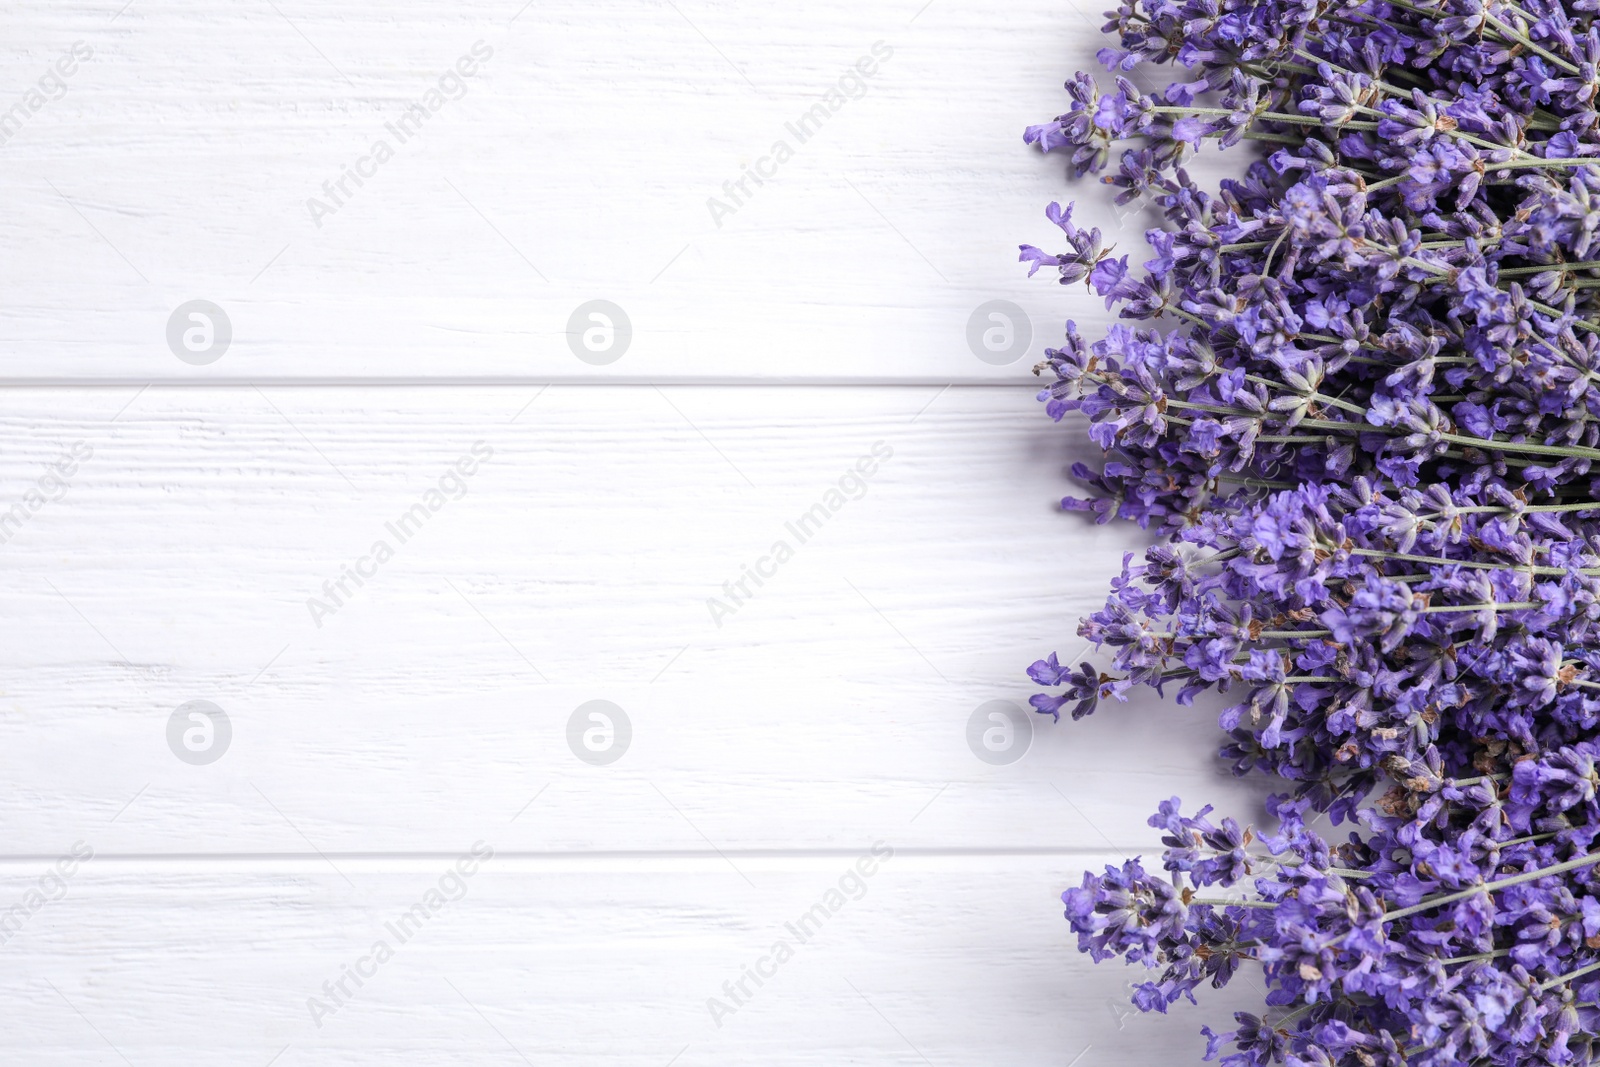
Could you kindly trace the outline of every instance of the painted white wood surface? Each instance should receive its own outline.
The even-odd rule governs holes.
[[[646,1067],[758,1063],[959,1064],[1167,1063],[1198,1058],[1200,1013],[1192,1008],[1162,1019],[1129,1012],[1125,969],[1095,966],[1069,949],[1054,908],[1039,908],[1031,886],[1066,877],[1079,860],[1005,859],[982,864],[896,854],[804,944],[787,929],[834,886],[855,857],[811,861],[741,860],[749,884],[718,861],[534,863],[495,857],[467,882],[468,892],[402,945],[388,928],[437,881],[445,862],[347,866],[352,885],[313,863],[142,867],[97,860],[11,944],[1,988],[12,1020],[0,1042],[9,1062],[84,1064],[127,1062],[264,1064],[281,1053],[278,1064],[597,1063]],[[305,1004],[382,940],[395,944],[393,955],[316,1027]],[[792,959],[764,966],[772,976],[718,1025],[705,1005],[762,959],[780,939],[794,945]],[[1244,986],[1210,999],[1222,1009],[1249,1001]],[[159,910],[183,923],[150,922]]]
[[[894,827],[905,844],[970,847],[1140,844],[1149,802],[1128,808],[1128,780],[1148,799],[1171,777],[1210,767],[1211,716],[1195,709],[1038,728],[1035,752],[1008,768],[979,763],[963,739],[967,717],[985,700],[1027,701],[1026,664],[1048,650],[1081,651],[1075,619],[1097,606],[1130,538],[1052,508],[1082,432],[1050,424],[1026,390],[875,387],[556,387],[537,393],[477,388],[176,389],[12,392],[2,422],[27,474],[79,439],[93,449],[61,499],[44,507],[6,546],[5,596],[18,639],[0,650],[8,675],[0,747],[7,839],[23,852],[47,852],[99,806],[111,813],[146,782],[154,785],[116,826],[116,851],[256,853],[305,846],[256,789],[283,806],[319,848],[342,852],[450,849],[478,818],[503,819],[548,785],[517,843],[529,849],[705,847],[697,832],[732,848],[852,848]],[[216,701],[233,719],[235,739],[226,761],[198,771],[171,758],[161,728],[173,708],[193,698]],[[573,760],[563,733],[571,711],[592,698],[616,701],[635,724],[627,760],[595,769]],[[478,440],[494,452],[453,499],[404,545],[387,528]],[[876,446],[891,453],[866,486],[803,545],[788,528]],[[397,553],[333,615],[316,619],[306,603],[381,538]],[[782,539],[796,550],[749,602],[736,606],[723,588]],[[1130,721],[1143,733],[1142,759],[1095,760],[1096,746],[1131,744]],[[227,829],[226,843],[204,844],[181,812]],[[709,598],[736,609],[714,620]],[[1181,722],[1184,744],[1160,743]]]
[[[1103,322],[1098,300],[1021,275],[1014,245],[1047,240],[1043,203],[1073,196],[1132,252],[1140,225],[1020,146],[1020,126],[1061,110],[1060,79],[1098,48],[1093,7],[951,1],[788,6],[692,2],[390,4],[113,1],[0,10],[4,81],[16,100],[77,40],[94,53],[0,148],[9,210],[0,222],[0,581],[9,623],[0,661],[0,916],[80,840],[96,854],[0,945],[4,1061],[47,1064],[681,1063],[1165,1064],[1197,1057],[1199,1012],[1152,1020],[1127,1015],[1121,968],[1094,968],[1072,948],[1057,897],[1082,869],[1152,848],[1147,812],[1172,793],[1251,811],[1255,796],[1216,767],[1213,714],[1141,701],[1075,725],[1040,722],[1024,759],[993,767],[968,749],[968,719],[988,700],[1026,701],[1031,659],[1082,648],[1072,632],[1139,535],[1057,512],[1070,462],[1093,456],[1079,428],[1044,419],[1025,370],[1067,317]],[[480,38],[495,50],[467,88],[319,230],[304,201]],[[478,840],[497,850],[466,891],[319,1028],[306,1005]],[[878,75],[719,229],[704,204],[880,39],[895,50]],[[749,1004],[717,1026],[707,1004],[877,841],[897,854]],[[1033,350],[1007,367],[981,363],[964,340],[968,314],[988,299],[1015,300],[1034,322]],[[614,299],[635,322],[633,346],[608,367],[579,361],[563,333],[574,305]],[[180,362],[163,339],[174,306],[214,299],[233,319],[233,347],[207,367]],[[167,718],[188,700],[215,701],[235,730],[220,761],[191,767],[167,749]],[[568,717],[592,699],[625,708],[634,736],[620,761],[591,767],[568,747]],[[388,529],[480,442],[493,453],[403,545]],[[320,621],[306,606],[382,538],[395,554]],[[795,550],[744,604],[725,591],[782,539]],[[803,545],[788,527],[836,489],[841,503]],[[61,485],[50,466],[77,447],[80,457]],[[870,479],[840,482],[878,447]]]
[[[177,1],[110,0],[10,6],[0,13],[5,85],[19,99],[75,41],[93,55],[4,145],[0,334],[0,373],[9,378],[216,379],[418,377],[615,380],[1010,380],[1036,356],[999,368],[976,360],[964,337],[969,316],[984,301],[1006,298],[1028,312],[1039,351],[1067,317],[1104,322],[1099,299],[1026,280],[1015,246],[1051,240],[1042,206],[1065,195],[1061,164],[1022,147],[1021,130],[1065,108],[1061,82],[1073,66],[1093,66],[1101,1],[989,3],[966,0],[835,0],[789,5],[672,0],[494,0],[307,3],[303,0]],[[176,306],[199,297],[223,306],[235,328],[229,353],[207,368],[185,366],[166,350],[164,326]],[[578,361],[565,342],[569,314],[594,297],[623,306],[635,328],[627,354],[605,368]],[[480,42],[494,54],[403,144],[388,128]],[[880,43],[893,54],[804,144],[790,129]],[[318,224],[306,205],[381,141],[395,153]],[[727,217],[707,207],[782,140],[795,151]],[[1140,218],[1120,219],[1092,181],[1073,191],[1128,251],[1139,245]]]
[[[986,766],[967,748],[966,720],[987,699],[1026,700],[1025,663],[1068,638],[1132,539],[1051,508],[1082,433],[1044,420],[1027,389],[866,387],[556,387],[548,388],[48,388],[6,394],[7,503],[79,440],[92,449],[64,491],[10,538],[4,584],[11,621],[0,743],[7,874],[20,886],[78,839],[97,850],[69,890],[8,944],[15,1038],[60,1063],[96,1062],[100,1044],[43,982],[50,980],[134,1062],[173,1062],[184,1039],[230,1063],[292,1044],[282,1063],[428,1062],[451,1040],[491,1058],[505,1051],[491,1028],[465,1029],[438,976],[458,973],[531,1059],[660,1063],[689,1043],[683,1062],[921,1062],[835,974],[850,979],[933,1062],[1060,1063],[1090,1043],[1128,1063],[1190,1049],[1191,1027],[1175,1023],[1118,1046],[1119,972],[1094,973],[1072,949],[1055,897],[1084,868],[1152,844],[1144,817],[1161,796],[1249,797],[1214,767],[1211,715],[1142,703],[1077,724],[1041,724],[1027,756],[1011,766]],[[888,884],[835,933],[829,960],[749,1014],[714,1027],[704,1001],[805,892],[819,893],[878,840],[901,851]],[[481,838],[499,851],[464,908],[350,1011],[312,1027],[305,1000],[401,895],[421,893],[458,852]],[[316,626],[305,603],[479,440],[495,453],[345,606]],[[892,451],[867,486],[718,628],[705,604],[878,442]],[[175,706],[208,698],[230,714],[235,739],[217,764],[189,767],[168,752],[163,729]],[[573,708],[596,697],[616,701],[635,725],[627,755],[607,768],[580,763],[563,734]]]

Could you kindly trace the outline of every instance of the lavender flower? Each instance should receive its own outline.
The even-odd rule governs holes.
[[[1101,466],[1073,468],[1087,491],[1062,505],[1155,530],[1162,540],[1123,567],[1104,606],[1078,629],[1099,650],[1093,661],[1063,666],[1054,653],[1031,667],[1036,711],[1081,718],[1147,685],[1185,705],[1219,694],[1224,757],[1238,773],[1278,781],[1262,830],[1164,802],[1150,823],[1162,832],[1164,876],[1133,861],[1085,879],[1062,898],[1083,950],[1149,968],[1134,1004],[1161,1013],[1247,967],[1260,970],[1267,1003],[1206,1035],[1205,1054],[1233,1067],[1589,1063],[1600,1047],[1600,487],[1600,4],[1590,0],[1325,0],[1124,0],[1107,25],[1119,42],[1099,55],[1116,84],[1074,75],[1067,113],[1026,133],[1043,152],[1067,152],[1071,174],[1101,173],[1124,204],[1145,198],[1163,221],[1146,235],[1151,256],[1116,255],[1052,204],[1065,244],[1022,248],[1022,260],[1093,288],[1125,320],[1094,341],[1068,323],[1065,342],[1039,363],[1047,414],[1082,428],[1106,453]],[[1202,189],[1185,167],[1199,148],[1257,145],[1239,177]],[[1179,78],[1160,93],[1141,92],[1123,75],[1171,62]],[[1346,828],[1339,843],[1308,829],[1316,814]]]

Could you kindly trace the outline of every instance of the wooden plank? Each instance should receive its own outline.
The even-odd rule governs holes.
[[[1254,998],[1248,973],[1204,1012],[1176,1009],[1174,1018],[1143,1018],[1129,1012],[1125,981],[1139,973],[1114,963],[1096,966],[1072,949],[1057,895],[1083,865],[1117,857],[970,862],[904,854],[874,858],[864,849],[866,877],[855,854],[812,861],[744,861],[743,876],[720,863],[534,864],[496,854],[463,879],[448,858],[403,864],[349,864],[349,883],[325,865],[154,865],[94,859],[78,867],[61,899],[42,905],[4,946],[9,960],[0,981],[10,1021],[0,1042],[12,1059],[62,1064],[210,1062],[281,1065],[469,1062],[676,1065],[729,1063],[1060,1064],[1086,1052],[1083,1063],[1161,1064],[1198,1055],[1198,1023]],[[0,878],[0,900],[18,898],[36,883],[37,871],[8,867]],[[745,973],[758,967],[768,975],[759,986]]]
[[[1139,847],[1152,839],[1144,818],[1164,796],[1225,802],[1249,816],[1255,800],[1216,768],[1214,712],[1140,700],[1077,724],[1040,722],[1020,762],[984,763],[969,744],[970,721],[988,701],[1027,702],[1026,664],[1048,651],[1077,652],[1076,618],[1099,605],[1131,534],[1053,509],[1083,435],[1047,421],[1027,394],[995,389],[554,387],[537,396],[498,389],[153,389],[31,390],[7,394],[0,434],[17,445],[6,457],[0,522],[77,442],[94,451],[0,549],[11,638],[0,652],[0,819],[9,853],[35,854],[104,824],[108,852],[400,852],[448,848],[466,826],[503,823],[537,796],[506,845],[531,851],[846,848],[891,832],[908,845],[986,849]],[[194,767],[169,750],[169,719],[194,699],[222,707],[233,729],[224,758]],[[580,760],[568,730],[582,706],[599,699],[622,707],[632,729],[625,757],[601,767]],[[373,573],[335,605],[326,585],[358,566]],[[724,587],[759,565],[773,574],[746,599]],[[417,505],[427,519],[403,541],[395,525]],[[465,495],[425,507],[440,483]],[[454,464],[492,449],[464,478]]]
[[[1101,0],[986,5],[944,0],[867,4],[838,0],[786,7],[715,2],[469,0],[459,4],[169,4],[113,0],[0,11],[4,80],[19,101],[75,46],[88,54],[7,141],[0,380],[233,381],[338,379],[663,380],[1014,381],[1059,337],[1061,320],[1107,321],[1098,297],[1023,276],[1015,246],[1054,243],[1041,211],[1052,199],[1080,199],[1079,218],[1140,259],[1146,216],[1116,209],[1096,182],[1064,183],[1061,163],[1022,146],[1021,130],[1066,108],[1060,82],[1073,67],[1095,67]],[[596,298],[623,308],[633,339],[609,365],[580,359],[568,343],[569,318]],[[982,362],[967,340],[972,316],[994,299],[1016,305],[1031,337]],[[169,320],[196,299],[220,307],[232,333],[225,352],[197,333],[195,366],[168,348]],[[414,133],[395,123],[445,85]],[[756,167],[775,175],[758,187],[746,175]],[[827,118],[797,126],[819,101]],[[1005,325],[978,314],[979,330]],[[346,168],[371,172],[357,186]],[[376,163],[378,141],[394,156]]]

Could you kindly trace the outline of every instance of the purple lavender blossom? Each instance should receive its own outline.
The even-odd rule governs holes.
[[[1278,782],[1263,830],[1164,801],[1150,823],[1163,833],[1162,876],[1131,860],[1066,892],[1067,919],[1096,960],[1119,955],[1150,970],[1133,997],[1140,1010],[1163,1012],[1249,967],[1266,983],[1265,1005],[1205,1034],[1205,1055],[1232,1067],[1591,1063],[1600,1056],[1600,493],[1600,1],[1337,0],[1316,4],[1255,0],[1126,0],[1109,16],[1118,44],[1099,53],[1115,86],[1075,74],[1067,113],[1027,131],[1026,142],[1067,156],[1071,175],[1101,173],[1123,204],[1144,199],[1162,220],[1146,237],[1152,256],[1116,255],[1051,204],[1064,244],[1022,248],[1022,261],[1092,287],[1124,320],[1094,341],[1073,327],[1037,368],[1048,415],[1084,431],[1106,454],[1101,466],[1073,468],[1086,490],[1063,506],[1141,525],[1163,539],[1123,567],[1104,606],[1079,626],[1098,654],[1072,666],[1051,655],[1031,667],[1039,713],[1088,715],[1144,684],[1187,704],[1220,693],[1224,757],[1237,772]],[[1238,177],[1206,190],[1185,169],[1200,148],[1257,144]],[[1122,76],[1170,63],[1177,81],[1148,94]],[[1318,814],[1345,828],[1342,842],[1308,828]]]

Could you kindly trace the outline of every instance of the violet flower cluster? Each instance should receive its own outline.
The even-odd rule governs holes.
[[[1187,704],[1210,690],[1223,695],[1224,756],[1237,772],[1282,782],[1262,831],[1165,802],[1150,823],[1165,833],[1161,872],[1130,861],[1063,895],[1082,949],[1149,968],[1134,1003],[1157,1012],[1253,967],[1267,982],[1264,1010],[1208,1035],[1207,1055],[1233,1067],[1589,1063],[1600,1058],[1600,469],[1600,0],[1125,0],[1108,26],[1120,43],[1099,55],[1114,77],[1073,76],[1069,111],[1025,137],[1160,213],[1146,262],[1132,264],[1055,204],[1047,214],[1065,236],[1051,251],[1023,245],[1021,260],[1096,290],[1125,320],[1091,343],[1069,322],[1064,344],[1035,369],[1055,378],[1041,396],[1054,419],[1074,412],[1106,455],[1101,469],[1074,468],[1090,492],[1064,505],[1162,534],[1140,561],[1129,555],[1104,607],[1081,624],[1101,664],[1043,659],[1030,668],[1040,713],[1081,717],[1143,684]],[[1185,170],[1198,150],[1255,145],[1242,177],[1205,190]],[[1319,814],[1348,827],[1338,843],[1308,828]]]

